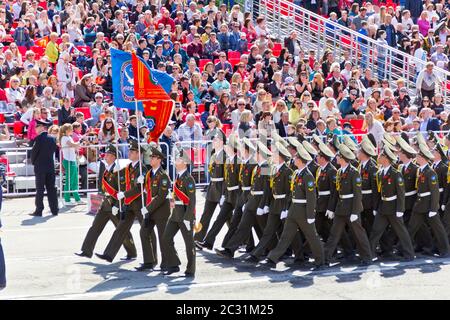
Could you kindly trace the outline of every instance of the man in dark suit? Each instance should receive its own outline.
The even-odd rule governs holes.
[[[282,138],[287,137],[287,127],[289,124],[289,113],[287,112],[283,112],[281,115],[280,121],[275,124],[277,131],[278,129],[278,133]]]
[[[44,121],[38,120],[37,119],[36,130],[38,134],[31,152],[31,161],[34,166],[35,177],[36,183],[35,212],[30,215],[35,216],[42,216],[42,212],[44,208],[43,202],[44,192],[44,186],[47,191],[47,195],[50,209],[53,215],[58,215],[58,206],[57,193],[55,185],[55,176],[54,155],[57,149],[56,141],[54,137],[48,137],[47,128],[52,124]]]

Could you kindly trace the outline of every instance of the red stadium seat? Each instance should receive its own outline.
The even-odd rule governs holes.
[[[5,117],[4,113],[0,113],[0,122],[2,125],[5,121]]]
[[[211,62],[211,60],[209,59],[200,59],[199,63],[199,67],[200,71],[203,71],[204,70],[204,66],[209,62]]]
[[[241,55],[240,52],[236,51],[229,51],[228,54],[228,59],[235,58],[241,59],[240,58]]]
[[[26,54],[27,48],[24,46],[18,46],[18,49],[23,58],[24,58],[25,54]]]
[[[85,49],[85,51],[88,56],[92,56],[92,51],[90,47],[88,46],[76,46],[76,47],[78,50]]]
[[[39,46],[34,46],[29,49],[32,51],[37,55],[35,56],[39,56],[41,57],[45,55],[45,49],[43,47]]]
[[[23,122],[19,121],[15,121],[13,131],[15,136],[18,137],[22,137],[23,135],[23,130],[24,126],[25,126]]]
[[[274,47],[272,48],[272,52],[275,57],[278,57],[280,55],[282,48],[282,47],[281,43],[274,43]]]
[[[353,129],[358,129],[358,130],[362,129],[362,128],[364,121],[363,119],[353,119],[351,120],[350,121],[350,122],[353,127]]]
[[[234,68],[235,65],[240,62],[240,60],[238,57],[237,59],[235,58],[231,59],[229,59],[229,61],[232,67]]]
[[[204,148],[200,148],[202,149],[198,149],[196,153],[194,149],[189,150],[191,151],[190,152],[191,159],[193,159],[193,163],[195,167],[196,166],[204,165],[206,161],[206,149]]]
[[[199,104],[198,107],[198,113],[202,114],[205,110],[205,104]]]
[[[88,107],[80,107],[75,109],[77,113],[78,112],[82,112],[84,114],[84,118],[87,119],[91,118],[90,108]]]
[[[222,125],[222,130],[225,134],[228,137],[231,133],[232,129],[232,125],[230,124],[225,123],[225,124]]]
[[[6,167],[6,176],[16,176],[16,174],[15,172],[11,170],[8,158],[5,156],[0,156],[0,163],[4,164]]]

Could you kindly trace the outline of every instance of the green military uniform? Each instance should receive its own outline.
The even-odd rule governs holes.
[[[247,202],[250,195],[251,188],[252,182],[252,174],[256,166],[253,159],[251,157],[243,162],[239,165],[239,183],[241,191],[237,200],[236,204],[228,231],[225,236],[222,243],[222,247],[226,247],[229,241],[237,230],[243,214],[243,207]],[[253,236],[250,232],[248,246],[250,247],[254,246]],[[252,143],[247,141],[250,145]]]
[[[195,192],[195,183],[194,179],[186,169],[183,173],[178,173],[174,185],[174,192],[173,197],[175,206],[170,216],[165,229],[163,239],[165,251],[167,249],[167,269],[170,270],[178,267],[181,263],[174,245],[174,238],[178,231],[181,231],[185,243],[186,249],[187,261],[186,274],[193,275],[195,274],[196,267],[195,258],[194,231],[193,231],[195,216],[196,197]]]
[[[103,201],[99,210],[95,217],[91,227],[90,227],[81,248],[83,255],[90,257],[93,255],[93,251],[98,238],[104,229],[108,221],[111,221],[116,228],[119,223],[119,218],[118,209],[119,203],[117,199],[118,185],[118,173],[113,170],[119,165],[115,161],[109,168],[105,168],[105,164],[101,163],[102,189],[102,193],[104,197]],[[127,253],[128,257],[137,257],[136,248],[131,234],[129,231],[124,238],[123,245]],[[115,154],[115,148],[109,145],[108,149],[114,149],[113,151]],[[113,212],[113,207],[118,211],[115,215]]]
[[[330,261],[345,228],[347,226],[352,230],[358,249],[360,257],[366,263],[370,262],[372,257],[369,241],[366,233],[361,224],[361,212],[363,211],[361,190],[362,182],[361,177],[357,169],[348,164],[346,168],[340,168],[337,173],[336,184],[339,197],[336,208],[333,224],[330,231],[330,235],[325,246],[325,252],[326,260]],[[350,161],[354,159],[354,154],[342,143],[339,147],[340,156]],[[349,220],[353,217],[353,221]]]
[[[204,238],[208,230],[210,222],[216,208],[220,201],[221,197],[225,194],[224,173],[224,166],[226,159],[226,155],[223,150],[219,150],[211,156],[210,163],[208,168],[210,176],[210,183],[207,188],[206,199],[203,212],[200,221],[202,225],[202,230],[195,235],[194,239],[197,241],[202,241]]]
[[[443,204],[444,206],[445,196],[445,192],[448,187],[447,178],[449,168],[447,163],[446,162],[441,160],[441,161],[433,163],[432,167],[433,169],[436,173],[438,178],[439,190],[440,197],[439,200],[439,204],[440,210]]]
[[[443,225],[438,214],[437,213],[439,209],[439,187],[437,174],[435,172],[428,164],[424,168],[420,168],[416,179],[417,191],[417,199],[414,205],[408,228],[411,238],[413,239],[425,221],[430,226],[437,241],[437,245],[441,255],[447,255],[449,250],[449,241]]]
[[[130,230],[136,218],[142,223],[142,219],[141,209],[143,205],[141,193],[142,191],[142,185],[137,182],[138,178],[141,174],[139,160],[135,163],[130,163],[126,168],[122,169],[120,174],[121,180],[121,190],[124,190],[124,196],[122,206],[125,216],[121,219],[106,248],[103,255],[108,261],[112,261],[116,255],[120,247]],[[142,175],[146,175],[146,169],[142,166]]]
[[[333,221],[326,217],[326,212],[335,212],[337,202],[336,179],[337,169],[330,163],[328,163],[323,169],[320,166],[316,174],[316,185],[318,197],[317,198],[316,215],[316,219],[315,223],[317,230],[323,241],[327,241],[331,227]]]
[[[418,167],[414,162],[410,162],[406,164],[400,165],[399,170],[402,175],[404,181],[405,193],[405,207],[404,220],[406,225],[408,225],[411,215],[414,204],[417,198],[416,179],[417,175]]]
[[[315,181],[313,176],[309,170],[305,167],[294,172],[291,181],[292,201],[279,243],[274,249],[270,251],[267,258],[275,264],[291,244],[297,258],[302,255],[296,245],[296,241],[293,241],[298,234],[299,228],[307,241],[310,247],[315,260],[315,265],[322,265],[324,262],[324,254],[323,245],[318,235],[314,224],[315,216],[316,198]],[[307,158],[306,151],[299,151],[299,156]]]
[[[447,186],[445,189],[444,193],[443,206],[444,212],[443,219],[447,234],[450,240],[450,165],[448,166],[447,177]]]
[[[289,205],[291,196],[290,183],[292,174],[292,170],[284,163],[275,167],[273,167],[274,171],[271,176],[270,180],[271,194],[273,198],[270,202],[268,217],[266,225],[264,229],[263,234],[258,244],[251,254],[254,257],[259,258],[265,254],[266,250],[277,243],[276,233],[280,229],[282,222],[280,215],[283,211],[287,212]],[[286,150],[285,150],[288,155],[290,153]]]
[[[160,167],[154,173],[153,169],[148,171],[145,177],[144,187],[145,197],[145,212],[144,219],[141,225],[140,234],[142,244],[144,265],[150,264],[154,266],[158,265],[157,244],[154,228],[156,226],[158,234],[158,241],[160,246],[161,258],[161,269],[165,269],[167,265],[167,261],[166,254],[167,250],[164,246],[163,238],[164,232],[170,213],[170,205],[168,197],[170,185],[170,179],[165,171]]]
[[[363,210],[362,217],[362,224],[368,236],[370,235],[374,219],[373,211],[377,210],[379,197],[377,193],[378,193],[376,180],[377,168],[376,162],[371,158],[366,162],[360,164],[359,171],[361,176],[362,184],[361,183],[362,195]]]
[[[392,229],[399,238],[405,259],[414,259],[414,251],[410,237],[402,219],[405,208],[405,187],[403,178],[400,172],[393,167],[389,167],[380,169],[377,175],[377,185],[379,194],[373,196],[379,199],[379,205],[374,208],[376,214],[372,229],[370,236],[370,242],[373,253],[388,225],[392,225]],[[390,156],[396,156],[392,154]]]
[[[225,168],[225,192],[224,197],[223,204],[218,215],[216,220],[211,228],[208,232],[203,243],[203,247],[206,247],[212,249],[216,238],[225,223],[231,219],[239,197],[241,193],[239,183],[239,172],[240,166],[238,157],[236,155],[232,158],[227,158]]]

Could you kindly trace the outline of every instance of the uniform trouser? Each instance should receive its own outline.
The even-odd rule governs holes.
[[[119,217],[112,214],[112,209],[111,205],[108,200],[104,200],[99,211],[95,216],[94,220],[90,228],[87,233],[81,249],[82,251],[90,256],[92,256],[94,248],[99,237],[109,220],[117,227],[119,223]],[[128,232],[125,237],[123,241],[123,245],[128,255],[133,257],[137,256],[136,248],[131,234],[132,233]]]
[[[373,214],[373,210],[371,209],[365,209],[361,214],[361,221],[362,225],[366,232],[368,236],[369,237],[371,233],[375,218]]]
[[[158,263],[157,246],[157,241],[156,236],[154,230],[155,225],[158,233],[158,241],[160,246],[161,260],[161,268],[167,267],[166,249],[164,246],[165,244],[163,240],[164,231],[167,223],[167,219],[160,219],[156,220],[152,219],[145,220],[145,218],[141,224],[140,235],[142,245],[143,255],[143,260],[144,264],[153,264],[155,267]]]
[[[267,219],[263,216],[256,216],[256,210],[250,210],[246,208],[243,214],[237,230],[228,242],[225,248],[233,252],[237,250],[241,244],[245,243],[249,237],[252,231],[252,228],[255,228],[260,235],[264,227],[264,221]]]
[[[193,222],[190,222],[190,226],[189,231],[184,222],[178,222],[169,220],[166,226],[163,237],[164,247],[167,251],[167,268],[175,267],[179,266],[181,263],[174,245],[174,238],[178,231],[180,231],[184,240],[186,248],[186,252],[188,264],[187,265],[186,272],[191,273],[195,273],[195,261],[196,257],[194,241],[193,236]]]
[[[387,227],[391,225],[393,230],[399,239],[402,250],[405,257],[410,258],[414,258],[414,251],[413,247],[412,242],[402,218],[398,218],[395,214],[391,215],[384,215],[379,213],[375,217],[374,222],[370,236],[370,242],[371,248],[374,253],[377,245],[382,237]]]
[[[277,245],[278,240],[277,236],[277,232],[282,225],[282,221],[279,214],[273,214],[269,213],[267,218],[267,222],[264,229],[263,234],[258,244],[251,254],[258,258],[264,255],[268,248],[272,248]]]
[[[332,220],[327,218],[325,215],[325,212],[317,212],[315,218],[315,223],[316,229],[319,235],[323,240],[325,242],[327,241],[332,224]]]
[[[80,197],[77,191],[78,191],[78,170],[77,163],[78,162],[74,161],[63,160],[63,165],[65,172],[64,198],[65,202],[70,202],[71,196],[72,194],[75,200],[76,201],[80,201]]]
[[[428,226],[424,222],[416,234],[415,238],[411,238],[414,248],[414,240],[419,249],[425,249],[431,251],[433,247],[433,242],[431,234]],[[392,245],[396,243],[398,239],[397,235],[396,235],[391,228],[382,238],[380,243],[383,251],[386,251],[382,248],[388,245]],[[412,214],[411,210],[406,210],[403,216],[403,220],[406,227],[408,229],[410,219]]]
[[[211,228],[208,232],[204,240],[208,245],[213,246],[216,238],[219,233],[228,220],[229,221],[233,214],[233,210],[234,208],[232,204],[228,202],[224,202],[224,203],[221,208],[216,220]]]
[[[1,241],[1,237],[0,240],[0,287],[5,287],[6,285],[6,271],[4,255],[2,246]]]
[[[229,241],[233,236],[237,230],[243,215],[242,208],[242,206],[238,205],[237,205],[233,212],[233,216],[232,216],[228,231],[224,237],[223,241],[222,242],[222,246],[224,249],[227,245]],[[255,244],[254,241],[253,234],[254,233],[250,232],[248,239],[246,242],[247,246],[247,248],[254,248]],[[257,233],[259,229],[258,227],[257,231]]]
[[[218,204],[218,202],[215,202],[207,200],[206,199],[203,212],[200,221],[202,225],[202,230],[194,235],[194,240],[198,241],[202,241],[206,235],[208,230],[211,219]]]
[[[306,214],[304,213],[290,211],[290,213],[287,218],[278,244],[274,249],[269,252],[268,258],[274,262],[277,262],[281,256],[285,253],[288,247],[292,245],[297,258],[298,256],[295,238],[298,234],[297,230],[300,229],[311,249],[316,264],[324,264],[324,250],[323,245],[316,230],[314,223],[308,225]]]
[[[126,210],[125,218],[123,220],[119,220],[117,227],[104,252],[106,256],[112,259],[116,256],[122,244],[129,233],[132,226],[136,217],[140,223],[142,220],[142,215],[139,209],[128,206]]]
[[[433,233],[437,241],[437,246],[441,255],[446,255],[449,251],[449,241],[443,225],[438,214],[430,218],[428,215],[430,213],[421,213],[413,211],[409,224],[408,229],[411,239],[414,239],[416,235],[424,223],[430,226]]]
[[[35,172],[36,187],[36,191],[35,202],[36,209],[35,213],[42,214],[44,207],[43,201],[44,195],[44,190],[47,189],[47,196],[50,209],[53,214],[58,214],[58,206],[57,191],[55,185],[55,175],[54,171],[52,172],[45,172],[41,173],[39,172]]]
[[[350,216],[335,216],[333,220],[333,224],[330,231],[330,236],[325,246],[325,256],[327,260],[330,260],[335,250],[338,243],[341,238],[346,226],[350,226],[349,227],[353,234],[359,254],[362,260],[366,261],[371,260],[372,256],[370,245],[367,235],[364,229],[361,224],[361,216],[362,215],[358,214],[358,218],[355,222],[350,222]]]

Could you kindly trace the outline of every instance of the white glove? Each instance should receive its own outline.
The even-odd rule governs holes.
[[[441,205],[441,210],[444,211],[445,211],[446,205],[442,204],[444,205]]]
[[[148,213],[148,212],[147,208],[145,206],[141,208],[141,212],[143,216],[144,215]]]
[[[288,212],[289,211],[285,210],[281,212],[280,219],[286,219],[288,214]]]
[[[125,198],[125,196],[123,192],[119,192],[117,195],[118,200],[123,200],[121,199]]]
[[[188,231],[190,231],[190,225],[191,225],[190,221],[186,220],[183,221]]]
[[[431,218],[435,216],[436,214],[437,216],[437,212],[429,212],[429,217]]]
[[[352,214],[350,217],[350,221],[353,222],[357,220],[358,219],[358,215],[356,214]]]
[[[333,219],[334,217],[334,212],[330,211],[332,210],[327,210],[325,214],[326,217],[328,217],[328,219]]]
[[[402,212],[396,212],[396,216],[399,218],[401,218],[402,217],[404,213]]]
[[[377,215],[377,211],[375,210],[373,210],[373,215],[376,216]]]
[[[112,213],[113,215],[117,215],[119,211],[119,208],[118,208],[114,206],[112,208]]]
[[[264,210],[260,208],[258,208],[257,211],[257,215],[259,216],[264,215]]]
[[[264,214],[269,213],[269,208],[270,207],[266,206],[263,208]]]
[[[225,200],[225,196],[222,195],[219,202],[219,205],[222,206]]]
[[[143,175],[140,175],[137,179],[137,183],[139,184],[143,184],[145,179]]]
[[[315,219],[307,219],[308,224],[313,224],[315,221]]]

